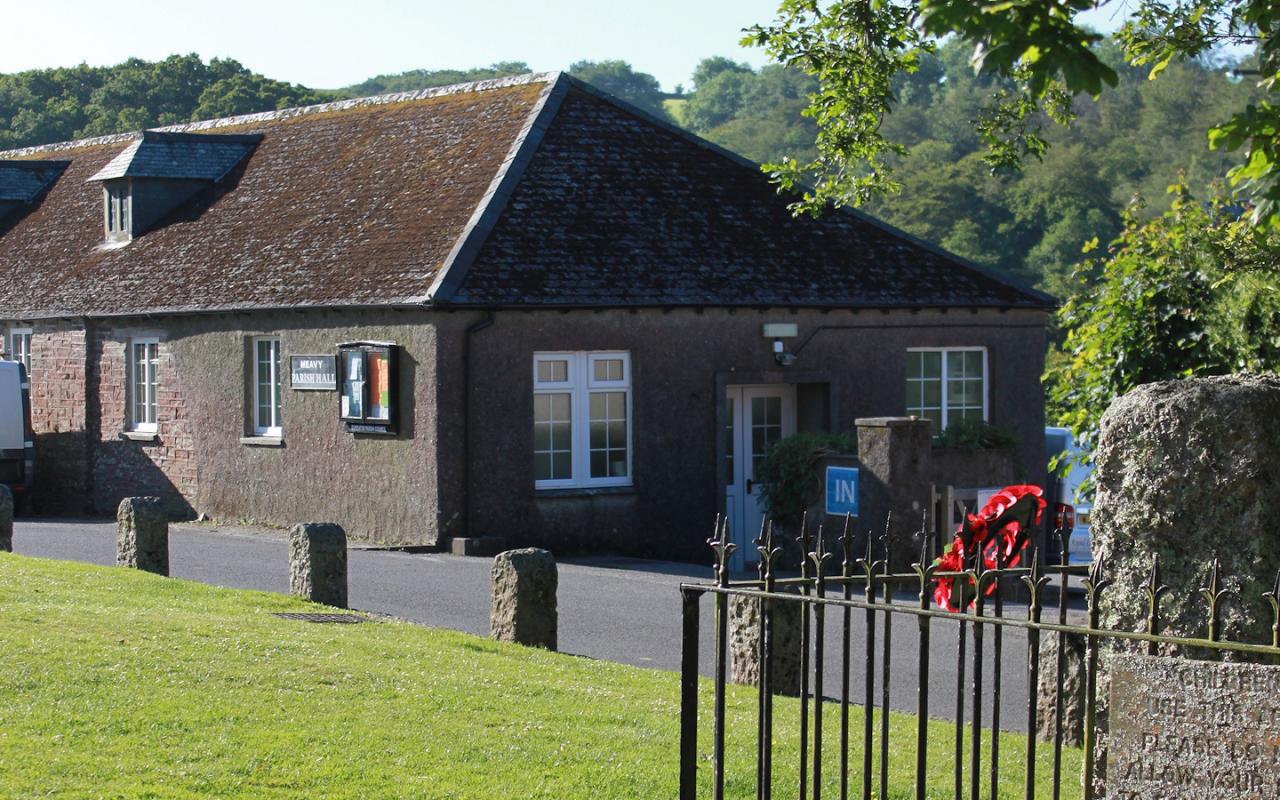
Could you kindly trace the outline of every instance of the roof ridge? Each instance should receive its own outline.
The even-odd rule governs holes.
[[[561,72],[532,72],[519,75],[453,84],[410,91],[336,100],[323,103],[163,126],[145,130],[178,133],[194,133],[239,125],[288,119],[296,117],[381,105],[422,100],[462,93],[487,91],[536,83],[555,83]],[[5,150],[0,150],[0,158],[18,157],[110,144],[134,141],[146,131],[134,131]]]

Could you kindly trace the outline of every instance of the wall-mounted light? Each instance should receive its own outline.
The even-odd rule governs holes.
[[[795,354],[787,351],[783,339],[798,336],[798,325],[794,323],[764,323],[763,328],[763,334],[765,338],[773,339],[773,352],[775,360],[779,365],[784,367],[792,365],[796,359]]]

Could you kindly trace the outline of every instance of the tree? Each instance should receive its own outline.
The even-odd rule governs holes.
[[[783,189],[794,190],[810,185],[795,208],[815,212],[828,203],[860,203],[898,188],[893,170],[906,145],[884,133],[883,123],[898,101],[899,76],[916,74],[943,36],[966,43],[979,77],[989,82],[988,99],[973,128],[987,147],[987,163],[996,168],[1018,168],[1026,158],[1042,156],[1049,144],[1044,131],[1045,120],[1067,124],[1077,115],[1073,98],[1080,94],[1099,99],[1120,81],[1120,70],[1100,35],[1081,24],[1080,14],[1115,0],[906,0],[892,3],[881,0],[783,0],[774,24],[750,28],[744,43],[762,46],[779,61],[816,77],[819,86],[806,111],[818,124],[817,157],[807,161],[785,160],[768,166]],[[1232,110],[1207,131],[1212,146],[1245,153],[1244,160],[1230,170],[1230,177],[1253,201],[1251,220],[1280,227],[1280,103],[1273,105],[1273,93],[1280,90],[1280,9],[1274,0],[1186,0],[1172,5],[1158,0],[1138,0],[1135,13],[1118,36],[1121,63],[1147,69],[1154,79],[1176,62],[1205,61],[1222,45],[1257,45],[1256,83],[1265,97]]]
[[[524,74],[532,71],[526,62],[500,62],[489,66],[468,69],[412,70],[400,73],[379,75],[340,90],[344,96],[358,97],[398,92],[403,92],[448,85]]]
[[[1197,202],[1181,184],[1171,188],[1173,199],[1170,210],[1148,222],[1131,212],[1105,256],[1087,258],[1075,273],[1075,292],[1059,311],[1058,322],[1064,334],[1062,345],[1050,356],[1046,378],[1051,416],[1070,426],[1085,452],[1096,445],[1101,416],[1114,398],[1145,382],[1264,369],[1280,356],[1280,234],[1269,227],[1253,227],[1243,217],[1244,207],[1232,198],[1219,198],[1207,203]]]
[[[577,61],[569,67],[570,74],[600,89],[663,119],[668,117],[663,105],[664,96],[657,78],[649,74],[635,71],[628,62],[620,60],[597,61]]]

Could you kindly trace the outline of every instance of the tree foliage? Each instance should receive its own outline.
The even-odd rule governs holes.
[[[810,185],[797,208],[814,212],[829,203],[863,203],[898,188],[893,156],[905,153],[909,145],[883,125],[901,98],[894,92],[894,82],[916,74],[941,37],[963,42],[977,75],[990,83],[980,109],[969,125],[987,147],[985,162],[996,168],[1017,168],[1028,156],[1043,157],[1049,143],[1045,122],[1070,123],[1077,115],[1078,97],[1104,98],[1119,86],[1124,67],[1149,67],[1149,77],[1163,76],[1172,64],[1208,60],[1223,45],[1257,45],[1256,85],[1261,96],[1234,106],[1208,126],[1210,144],[1243,153],[1243,161],[1232,168],[1230,179],[1253,200],[1252,220],[1280,224],[1280,106],[1273,105],[1280,69],[1280,7],[1272,0],[1185,0],[1171,5],[1157,0],[1140,0],[1118,39],[1120,63],[1108,58],[1103,38],[1082,24],[1080,15],[1116,0],[909,0],[897,4],[880,0],[782,0],[775,22],[750,28],[744,42],[764,47],[773,58],[816,78],[818,86],[806,111],[818,124],[817,156],[809,160],[783,159],[768,166],[783,189]]]
[[[580,61],[573,63],[568,70],[570,74],[583,80],[600,89],[661,118],[668,117],[663,105],[665,96],[657,79],[648,73],[635,71],[628,62],[620,60],[597,61]]]
[[[1144,383],[1202,375],[1257,371],[1273,367],[1280,355],[1280,234],[1268,227],[1254,227],[1243,216],[1246,208],[1235,199],[1219,197],[1207,203],[1196,201],[1183,185],[1174,185],[1172,208],[1155,219],[1143,221],[1135,208],[1125,215],[1124,227],[1105,253],[1084,259],[1074,276],[1074,291],[1057,316],[1065,339],[1050,359],[1046,379],[1052,417],[1071,427],[1085,452],[1093,448],[1103,412],[1116,397]]]
[[[344,96],[359,97],[390,93],[405,92],[466,82],[478,81],[524,74],[532,71],[527,63],[518,61],[496,63],[487,67],[464,69],[444,69],[434,70],[416,69],[400,73],[379,75],[344,88],[340,91]]]
[[[197,54],[171,56],[155,63],[134,58],[111,67],[77,66],[0,75],[0,149],[4,149],[173,124],[214,116],[225,116],[321,102],[331,95],[260,76],[231,59],[213,59],[206,64]]]

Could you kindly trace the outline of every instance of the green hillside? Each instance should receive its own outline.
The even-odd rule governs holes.
[[[1231,165],[1231,156],[1208,150],[1205,130],[1256,91],[1247,83],[1232,79],[1225,64],[1175,64],[1157,81],[1148,81],[1145,72],[1126,66],[1116,46],[1105,41],[1099,51],[1121,76],[1120,86],[1097,101],[1078,96],[1074,126],[1048,129],[1053,145],[1041,162],[1032,162],[1019,174],[991,175],[972,122],[997,87],[973,74],[967,47],[952,41],[924,59],[919,72],[897,82],[898,106],[885,122],[886,134],[908,143],[911,152],[899,164],[900,193],[876,200],[868,210],[904,230],[999,271],[1061,293],[1086,240],[1110,241],[1120,230],[1122,212],[1136,195],[1146,199],[1151,216],[1167,208],[1164,189],[1185,173],[1187,186],[1201,193]],[[421,70],[378,76],[342,89],[319,90],[272,80],[229,60],[203,61],[195,54],[149,62],[134,59],[112,67],[70,67],[0,75],[0,149],[311,103],[334,98],[403,91],[528,72],[531,66],[518,60],[469,69]],[[801,114],[814,83],[807,75],[778,65],[755,69],[718,56],[702,60],[691,77],[692,90],[674,96],[663,92],[656,79],[621,61],[577,62],[568,71],[596,86],[754,160],[764,162],[791,155],[803,161],[813,155],[816,127]]]

